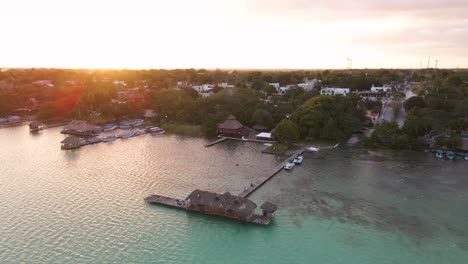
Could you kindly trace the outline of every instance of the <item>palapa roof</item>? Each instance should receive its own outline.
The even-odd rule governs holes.
[[[60,142],[63,144],[73,145],[77,145],[81,143],[81,142],[80,138],[74,136],[70,136],[66,138],[62,141]]]
[[[277,210],[277,206],[274,204],[267,201],[263,205],[262,203],[261,209],[267,212],[271,212],[272,213],[276,211]]]
[[[64,130],[70,130],[82,132],[92,131],[96,130],[96,127],[92,125],[91,125],[85,121],[81,120],[74,120],[64,127]]]
[[[224,208],[225,210],[229,210],[237,212],[244,214],[249,215],[254,212],[254,211],[257,206],[255,203],[248,199],[243,197],[235,196],[227,192],[220,194],[196,189],[186,199],[191,201],[189,202],[194,205],[203,205],[209,208]]]
[[[220,123],[219,128],[226,129],[236,130],[242,128],[243,126],[240,122],[236,120],[236,119],[233,115],[229,115],[225,121],[221,124]]]
[[[38,127],[42,125],[42,123],[38,121],[33,121],[28,125],[31,127]]]

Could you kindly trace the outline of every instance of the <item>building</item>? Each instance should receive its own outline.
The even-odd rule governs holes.
[[[62,145],[61,146],[62,149],[73,149],[78,148],[85,144],[85,140],[84,139],[73,136],[70,136],[68,137],[62,141],[61,142]]]
[[[234,88],[235,86],[236,85],[231,85],[227,83],[224,82],[217,85],[222,88]]]
[[[317,83],[321,81],[317,79],[308,80],[310,79],[306,79],[305,78],[304,83],[301,83],[297,84],[297,86],[302,88],[306,91],[312,91]]]
[[[385,85],[381,87],[377,87],[373,85],[372,86],[370,90],[372,92],[381,92],[385,93],[390,92],[392,88],[389,86],[387,86]]]
[[[205,93],[210,92],[214,89],[215,85],[211,84],[204,84],[202,85],[192,86],[193,89],[199,93]]]
[[[69,124],[65,126],[61,132],[63,134],[68,134],[82,136],[93,136],[97,133],[101,132],[102,128],[89,124],[85,121],[79,120],[74,120],[69,123]]]
[[[278,83],[268,83],[268,85],[272,86],[278,90],[280,88],[280,84]]]
[[[194,211],[212,215],[222,216],[246,222],[254,215],[257,205],[247,198],[232,195],[228,192],[221,194],[195,189],[187,198],[186,201],[187,205],[186,209],[189,211]],[[265,211],[266,214],[271,211]]]
[[[246,131],[247,129],[238,121],[236,119],[233,115],[229,115],[225,121],[221,124],[218,125],[218,135],[226,136],[231,137],[240,137],[248,135],[248,131]]]
[[[263,132],[260,133],[256,135],[256,139],[261,140],[270,141],[274,141],[274,139],[271,133]]]
[[[321,95],[341,95],[345,96],[350,93],[350,89],[348,88],[322,88],[320,92]]]
[[[34,81],[32,84],[43,87],[47,87],[50,88],[54,87],[54,85],[51,80],[36,80],[38,81]]]

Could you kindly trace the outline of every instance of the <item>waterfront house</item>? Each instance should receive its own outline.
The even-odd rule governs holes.
[[[60,132],[63,134],[68,134],[82,136],[93,136],[97,133],[101,132],[102,129],[100,128],[87,123],[86,121],[80,120],[74,120],[64,127],[64,129]]]
[[[348,93],[349,95],[350,89],[348,88],[322,88],[320,92],[321,95],[341,95],[346,96]]]
[[[238,121],[236,119],[233,115],[229,115],[225,121],[221,124],[218,125],[218,135],[220,135],[232,137],[240,137],[248,135],[248,132],[246,128]]]
[[[73,136],[70,136],[68,137],[62,141],[61,142],[62,145],[61,146],[62,149],[73,149],[78,148],[83,145],[85,144],[85,140],[81,138]]]
[[[232,195],[228,192],[221,194],[195,189],[186,199],[187,205],[186,209],[189,211],[194,211],[212,215],[222,216],[246,222],[254,215],[257,205],[247,198]]]
[[[257,134],[256,137],[257,140],[274,141],[274,139],[271,133],[262,132],[262,133]]]
[[[40,122],[36,121],[32,121],[29,125],[30,132],[31,131],[38,131],[44,129],[44,125]]]

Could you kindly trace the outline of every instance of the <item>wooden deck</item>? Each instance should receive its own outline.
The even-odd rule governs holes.
[[[255,214],[250,217],[247,222],[261,225],[269,225],[271,223],[272,219],[272,217],[270,216],[266,216]]]
[[[253,183],[253,186],[249,186],[247,191],[242,191],[242,192],[238,194],[238,196],[243,197],[247,197],[269,180],[283,169],[287,162],[298,155],[302,155],[305,151],[307,147],[303,147],[295,152],[281,163],[277,166],[269,173],[266,175],[262,177],[255,183]]]
[[[173,207],[177,208],[186,209],[185,199],[176,199],[168,197],[157,195],[150,195],[144,199],[146,203],[158,204]]]
[[[222,137],[218,139],[217,140],[212,142],[205,145],[205,147],[209,147],[224,141],[228,139],[227,137]]]

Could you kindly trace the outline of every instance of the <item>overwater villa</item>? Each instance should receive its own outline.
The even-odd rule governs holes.
[[[45,128],[44,124],[43,124],[40,122],[36,121],[32,121],[29,125],[29,128],[31,132],[36,132],[41,130]]]
[[[146,202],[165,205],[183,209],[190,211],[225,217],[248,223],[267,225],[272,221],[273,214],[277,209],[276,205],[266,201],[261,207],[262,211],[262,215],[256,214],[255,210],[258,206],[252,201],[247,198],[233,195],[228,192],[222,194],[206,191],[196,189],[184,200],[170,198],[158,195],[152,195],[144,199]]]
[[[62,149],[73,149],[78,148],[87,143],[86,142],[83,138],[76,137],[74,136],[70,136],[68,137],[62,141],[61,142],[62,145],[61,146]]]
[[[90,124],[85,121],[79,120],[74,120],[64,127],[64,129],[60,132],[63,134],[68,134],[80,136],[94,136],[98,133],[102,131],[102,128],[95,126]]]
[[[225,121],[221,124],[218,125],[218,135],[220,135],[230,137],[239,137],[247,136],[249,133],[248,129],[238,121],[236,119],[233,115],[229,115]]]

